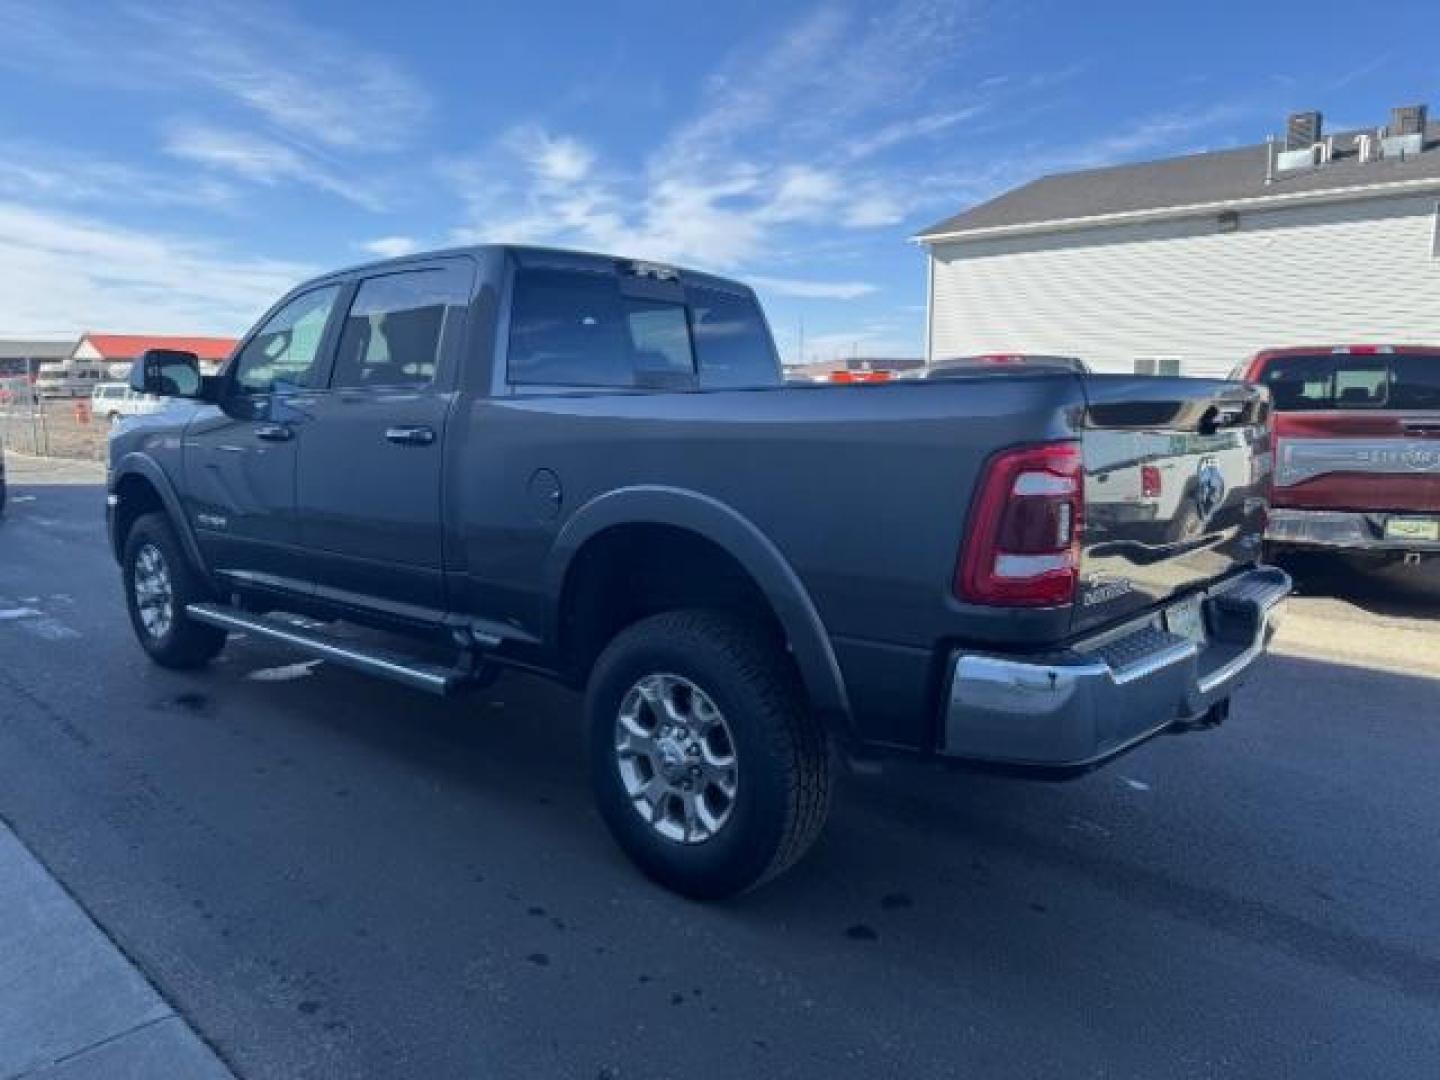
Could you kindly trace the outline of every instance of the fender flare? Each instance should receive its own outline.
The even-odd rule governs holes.
[[[739,563],[760,588],[783,626],[812,707],[829,724],[849,730],[850,710],[841,670],[827,632],[805,587],[778,548],[755,524],[727,504],[696,491],[657,485],[639,485],[606,492],[583,505],[563,524],[545,562],[543,582],[547,601],[545,613],[545,640],[559,643],[559,610],[565,582],[577,554],[587,541],[610,527],[637,524],[662,525],[684,529],[716,544]]]
[[[144,453],[133,451],[121,458],[114,468],[110,486],[112,491],[118,492],[119,485],[129,476],[138,476],[147,481],[155,490],[188,558],[205,579],[213,583],[192,528],[170,478],[154,460]],[[120,559],[124,553],[120,548],[120,539],[117,534],[114,538],[116,559]]]

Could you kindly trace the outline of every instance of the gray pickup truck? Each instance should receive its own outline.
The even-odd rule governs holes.
[[[1226,716],[1236,684],[1263,651],[1289,579],[1259,562],[1271,462],[1266,391],[1237,383],[1003,368],[937,380],[843,387],[787,386],[754,293],[729,279],[621,258],[504,245],[397,259],[329,275],[297,287],[260,320],[218,375],[201,377],[193,355],[155,350],[135,362],[134,389],[184,400],[111,436],[107,516],[134,632],[154,662],[179,669],[206,664],[235,630],[441,695],[461,691],[508,667],[543,673],[582,689],[594,796],[619,845],[654,879],[694,897],[732,895],[784,870],[808,848],[826,819],[836,760],[896,753],[1056,777],[1092,768],[1159,732],[1207,728]]]

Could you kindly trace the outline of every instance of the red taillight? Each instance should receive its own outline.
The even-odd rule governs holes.
[[[1141,467],[1141,494],[1143,498],[1152,499],[1159,499],[1162,494],[1162,475],[1159,466],[1145,465]]]
[[[971,510],[970,531],[954,586],[959,599],[982,604],[1021,606],[1054,606],[1072,602],[1076,590],[1083,523],[1083,469],[1079,443],[1059,442],[1004,451],[989,460]]]

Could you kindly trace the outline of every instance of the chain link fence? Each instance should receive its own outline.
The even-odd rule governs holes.
[[[29,455],[100,461],[105,460],[109,425],[105,418],[91,415],[88,399],[41,399],[28,401],[11,400],[0,404],[0,444],[7,450]]]

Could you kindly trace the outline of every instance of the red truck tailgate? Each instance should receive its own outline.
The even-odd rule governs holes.
[[[1276,507],[1374,511],[1409,511],[1440,512],[1440,413],[1293,413],[1281,413],[1275,417],[1276,455],[1275,487],[1271,501]]]
[[[1440,512],[1440,350],[1383,346],[1341,347],[1326,351],[1289,350],[1258,356],[1250,377],[1270,388],[1274,399],[1275,481],[1272,502],[1277,508],[1387,512]]]

